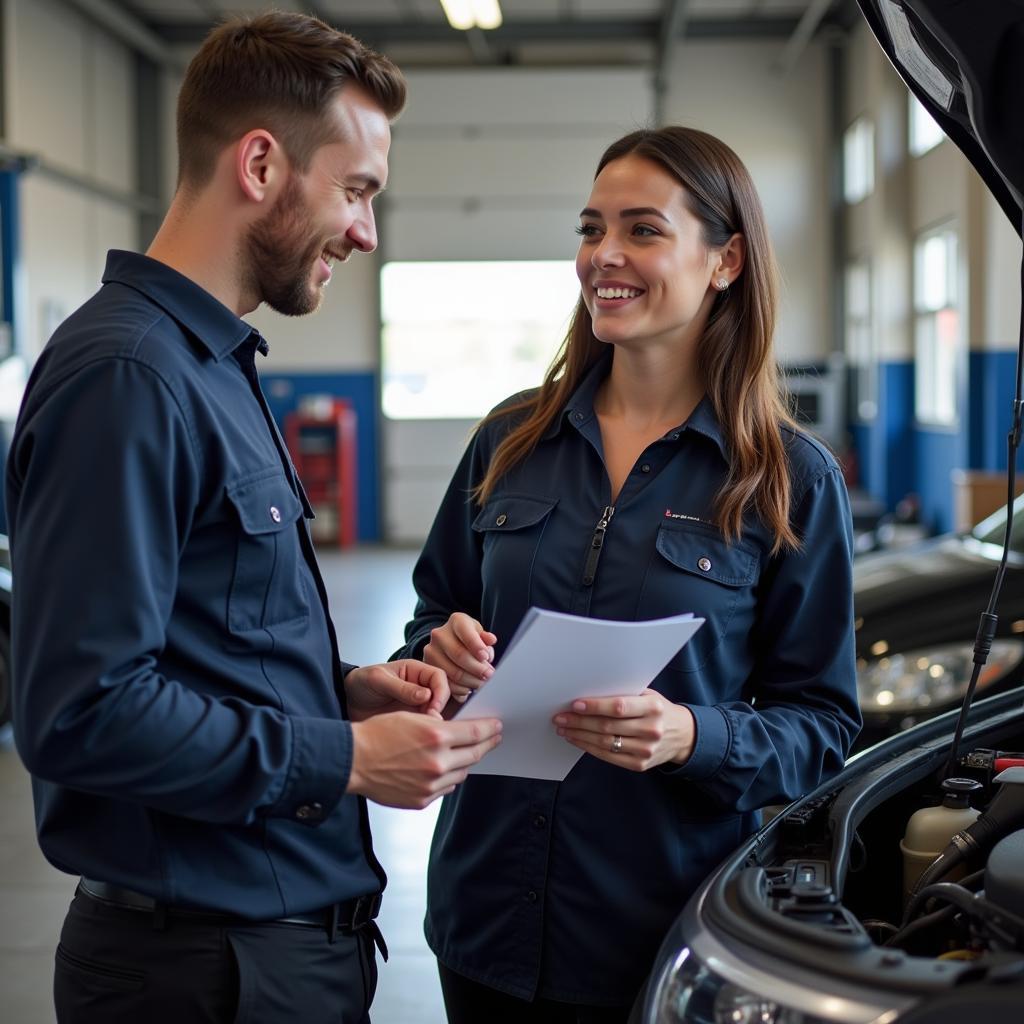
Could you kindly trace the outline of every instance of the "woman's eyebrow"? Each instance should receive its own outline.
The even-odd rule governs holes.
[[[619,211],[620,218],[626,218],[642,216],[654,216],[668,223],[668,219],[663,213],[656,208],[652,207],[637,207],[635,208],[629,208]],[[580,218],[589,217],[599,219],[603,219],[603,215],[596,209],[587,207],[580,212]]]

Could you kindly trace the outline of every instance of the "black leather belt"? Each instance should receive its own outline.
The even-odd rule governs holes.
[[[351,934],[372,923],[379,912],[382,897],[380,893],[362,896],[312,912],[291,915],[264,922],[255,922],[238,915],[201,909],[167,905],[141,893],[102,881],[81,877],[78,891],[94,901],[120,908],[174,918],[186,918],[194,922],[237,926],[258,923],[288,924],[323,928],[332,936],[337,933]]]

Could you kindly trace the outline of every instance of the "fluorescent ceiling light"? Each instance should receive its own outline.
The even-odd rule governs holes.
[[[486,30],[498,28],[502,23],[502,14],[498,0],[472,0],[472,6],[477,27]]]
[[[502,22],[502,16],[498,0],[439,0],[451,27],[457,30],[467,30],[471,28],[492,29],[499,27]]]
[[[457,30],[466,30],[475,26],[475,20],[471,0],[441,0],[442,7],[451,27]]]

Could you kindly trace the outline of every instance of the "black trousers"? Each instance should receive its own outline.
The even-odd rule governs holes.
[[[171,914],[162,920],[153,913],[103,904],[78,893],[69,908],[56,952],[54,994],[58,1024],[289,1024],[367,1024],[377,978],[374,942],[370,928],[329,940],[326,928],[280,923],[222,925]]]
[[[439,962],[438,966],[445,1007],[449,1024],[547,1024],[626,1024],[630,1014],[630,1005],[615,1007],[574,1004],[542,999],[528,1001],[511,996],[459,974]]]

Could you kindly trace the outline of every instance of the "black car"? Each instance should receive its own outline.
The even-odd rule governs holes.
[[[973,668],[973,650],[979,613],[986,605],[1002,552],[1007,512],[1002,509],[965,534],[949,534],[902,550],[865,555],[855,561],[854,580],[858,691],[865,724],[855,749],[862,749],[895,732],[960,705]],[[978,694],[992,695],[1024,682],[1024,497],[1016,503],[1006,573],[998,605],[999,621],[997,636],[978,684]]]

